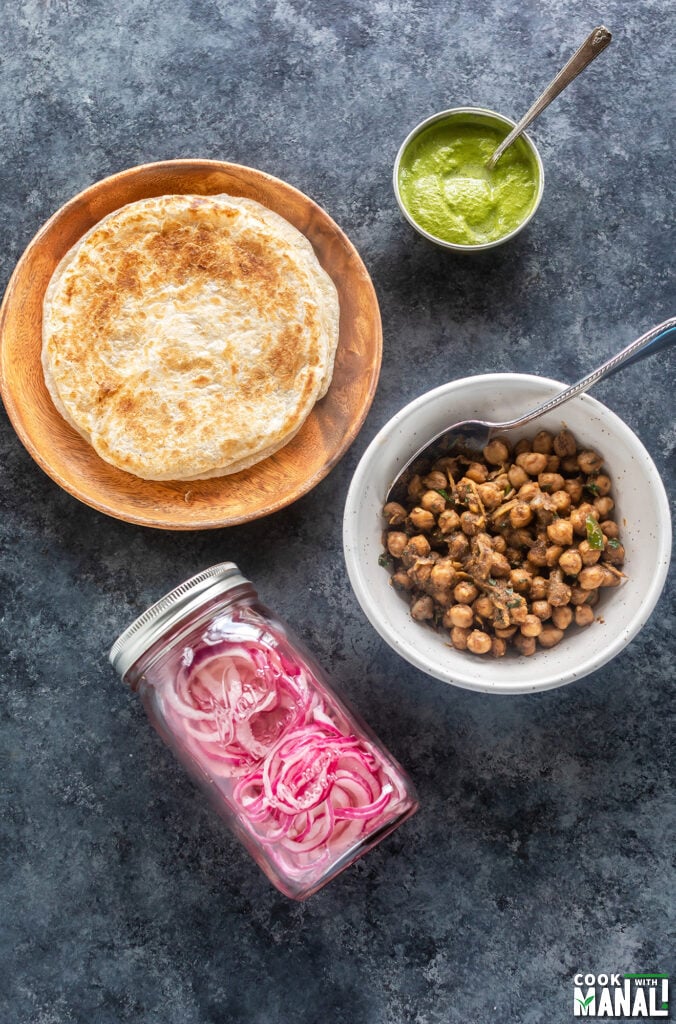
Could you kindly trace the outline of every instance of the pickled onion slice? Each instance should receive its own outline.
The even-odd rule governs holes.
[[[310,685],[308,674],[302,666],[296,665],[293,675],[286,669],[276,649],[253,641],[242,643],[225,642],[198,652],[192,659],[184,658],[171,684],[166,685],[161,692],[166,714],[173,726],[178,726],[184,743],[193,754],[208,760],[211,770],[220,775],[238,775],[256,766],[284,732],[302,722],[318,699]]]

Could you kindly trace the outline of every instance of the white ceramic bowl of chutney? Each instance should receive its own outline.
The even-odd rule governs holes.
[[[601,589],[593,623],[583,628],[570,625],[560,643],[549,649],[539,648],[528,658],[509,649],[500,659],[454,649],[448,633],[412,619],[407,597],[392,587],[390,570],[382,566],[384,520],[382,509],[389,486],[412,455],[429,439],[451,423],[473,418],[506,421],[554,396],[566,386],[558,381],[525,374],[488,374],[452,381],[421,396],[399,411],[377,434],[362,457],[352,479],[344,514],[344,552],[350,581],[362,609],[377,632],[400,656],[426,674],[456,686],[497,694],[521,694],[553,688],[579,680],[607,664],[630,643],[654,611],[666,579],[671,553],[671,527],[668,501],[660,475],[641,441],[615,413],[587,394],[578,397],[509,438],[515,441],[544,429],[556,434],[565,426],[574,434],[579,446],[603,456],[604,470],[612,479],[613,513],[626,554],[622,570],[626,576],[619,587]]]

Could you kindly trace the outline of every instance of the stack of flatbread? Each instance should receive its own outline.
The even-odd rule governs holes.
[[[58,411],[110,464],[148,480],[187,480],[235,473],[276,452],[294,436],[330,384],[338,339],[339,309],[335,286],[319,263],[310,242],[286,220],[253,200],[228,196],[168,195],[132,203],[105,217],[66,254],[54,272],[44,299],[42,360],[46,383]]]

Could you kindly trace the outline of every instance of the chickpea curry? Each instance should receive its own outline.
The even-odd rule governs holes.
[[[574,435],[565,428],[555,435],[542,429],[532,440],[522,439],[512,448],[506,438],[494,438],[479,455],[446,455],[416,467],[399,501],[388,501],[383,510],[387,525],[380,563],[392,572],[392,584],[409,598],[412,618],[448,633],[452,647],[479,655],[503,656],[510,650],[525,657],[560,643],[570,626],[584,627],[593,622],[601,589],[620,586],[625,552],[613,514],[610,477],[604,472],[603,459],[594,451],[579,448]]]

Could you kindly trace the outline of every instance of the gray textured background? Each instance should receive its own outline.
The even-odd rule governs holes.
[[[399,406],[440,381],[479,370],[531,370],[569,381],[675,309],[669,217],[673,209],[673,5],[660,0],[611,0],[603,6],[562,0],[314,2],[36,0],[3,4],[0,32],[2,285],[39,224],[75,192],[118,169],[154,159],[195,155],[246,163],[285,178],[320,202],[355,241],[373,277],[382,307],[385,347],[381,381],[370,416],[348,456],[315,491],[284,512],[246,527],[193,535],[163,534],[109,520],[65,495],[31,462],[2,414],[1,762],[2,876],[1,1024],[534,1024],[567,1022],[572,1016],[572,974],[577,971],[673,971],[671,737],[674,614],[667,590],[648,627],[611,665],[579,684],[529,698],[493,698],[445,687],[398,661],[368,626],[349,589],[341,552],[341,510],[352,470],[372,435]],[[106,665],[109,643],[132,617],[178,581],[225,557],[236,559],[269,604],[286,616],[416,780],[423,806],[413,820],[304,906],[276,894],[220,824],[146,723],[141,707]],[[419,119],[442,107],[473,102],[518,116],[592,26],[603,21],[614,31],[614,44],[533,129],[548,174],[544,201],[530,229],[505,249],[473,259],[454,258],[418,238],[401,219],[390,191],[391,164],[401,138]],[[626,419],[673,482],[672,357],[662,355],[601,385],[595,394]]]

